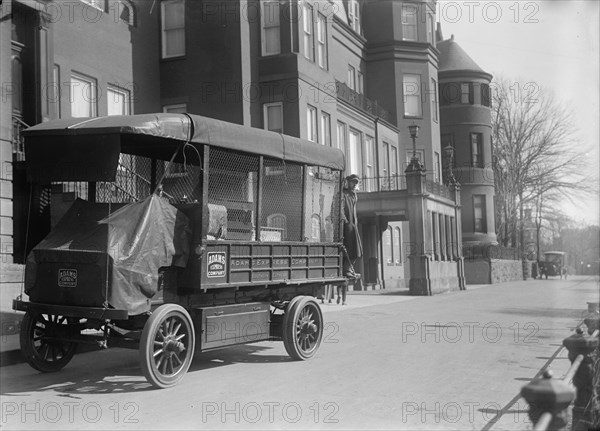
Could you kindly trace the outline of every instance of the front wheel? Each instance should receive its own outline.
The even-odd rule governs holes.
[[[188,312],[182,307],[176,304],[164,304],[154,311],[144,326],[140,343],[140,361],[143,374],[152,385],[159,388],[166,388],[174,386],[183,378],[190,366],[193,358],[195,345],[195,335],[192,320]]]
[[[293,299],[288,306],[284,315],[283,324],[283,339],[285,348],[288,354],[295,360],[307,360],[313,357],[317,351],[321,343],[323,335],[323,316],[319,306],[314,298],[303,296],[298,296]]]
[[[24,316],[21,324],[20,337],[20,343],[22,354],[31,367],[37,370],[45,373],[58,371],[68,364],[74,356],[76,349],[76,343],[66,341],[73,331],[74,324],[66,317],[58,315],[37,313],[28,311]]]

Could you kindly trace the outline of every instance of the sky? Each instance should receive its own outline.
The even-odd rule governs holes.
[[[600,58],[599,40],[600,0],[553,0],[531,1],[499,0],[493,1],[439,0],[436,14],[441,25],[444,40],[454,35],[455,40],[483,70],[508,79],[522,89],[532,82],[541,87],[551,89],[558,100],[572,110],[575,123],[573,127],[578,146],[587,153],[589,162],[588,170],[591,175],[598,175],[600,164],[599,140]],[[574,219],[587,224],[599,224],[600,206],[598,196],[583,202],[564,202],[561,210]]]

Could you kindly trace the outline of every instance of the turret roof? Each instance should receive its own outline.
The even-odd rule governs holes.
[[[469,71],[487,73],[477,65],[473,59],[462,49],[454,39],[454,35],[449,39],[437,42],[436,47],[440,51],[439,62],[439,71],[440,73],[452,71]]]

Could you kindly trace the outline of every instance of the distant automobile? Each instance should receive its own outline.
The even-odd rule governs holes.
[[[538,263],[540,277],[544,276],[547,280],[549,276],[559,276],[561,280],[563,277],[567,280],[567,270],[565,261],[566,257],[566,253],[561,251],[549,251],[544,253],[545,260]]]

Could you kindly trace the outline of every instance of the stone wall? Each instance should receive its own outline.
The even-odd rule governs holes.
[[[466,284],[495,284],[519,280],[523,280],[523,267],[522,262],[518,260],[480,259],[465,259],[465,276]]]
[[[518,260],[491,260],[491,283],[493,284],[519,280],[523,280],[523,269],[522,262]]]

